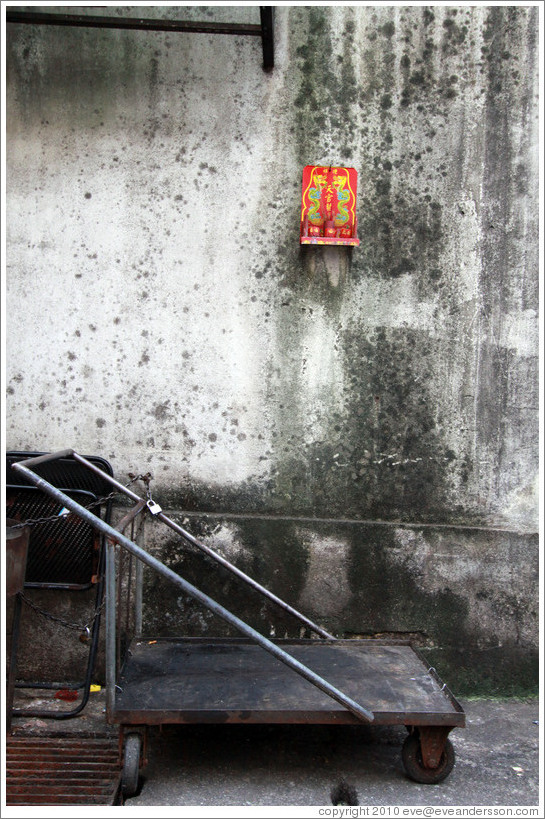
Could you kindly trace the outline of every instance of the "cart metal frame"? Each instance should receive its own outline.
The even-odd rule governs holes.
[[[14,688],[37,689],[51,689],[63,687],[79,691],[81,695],[73,708],[67,710],[35,708],[13,709],[9,716],[47,717],[58,720],[70,719],[80,713],[87,704],[98,650],[101,611],[104,594],[103,582],[105,562],[103,536],[96,532],[95,527],[82,527],[79,521],[68,521],[60,513],[61,509],[35,487],[20,478],[12,468],[14,463],[47,456],[44,477],[55,481],[74,499],[95,508],[95,513],[109,523],[112,509],[111,499],[99,499],[107,490],[108,485],[103,476],[113,476],[111,465],[104,459],[89,455],[87,460],[101,471],[92,473],[70,458],[56,458],[54,464],[47,453],[11,451],[6,453],[6,504],[8,516],[20,519],[33,518],[42,525],[35,531],[30,526],[27,561],[22,588],[15,601],[12,631],[13,648],[10,664],[10,675]],[[88,604],[93,611],[87,634],[89,649],[81,679],[62,682],[15,681],[18,638],[22,613],[22,592],[27,589],[76,592],[95,592]],[[22,527],[18,520],[13,520],[13,527]],[[50,545],[53,541],[57,545],[54,550]]]
[[[125,796],[131,796],[137,790],[139,771],[143,759],[147,726],[171,723],[225,722],[370,724],[405,725],[410,733],[401,751],[406,771],[416,781],[436,784],[448,776],[454,764],[454,751],[448,737],[452,728],[466,725],[463,709],[433,669],[429,668],[408,641],[339,640],[264,587],[193,536],[166,515],[151,497],[148,480],[146,500],[71,449],[13,464],[13,469],[106,536],[106,678],[108,722],[120,724],[120,747],[124,749],[122,782]],[[123,533],[146,511],[269,600],[294,617],[319,639],[270,640],[151,555]],[[137,566],[147,565],[241,633],[244,639],[142,639],[140,633],[141,582],[135,594],[137,634],[129,646],[119,675],[117,665],[116,613],[120,586],[116,577],[116,546],[137,558]],[[135,503],[115,528],[106,523],[32,471],[39,463],[69,456],[96,473]]]

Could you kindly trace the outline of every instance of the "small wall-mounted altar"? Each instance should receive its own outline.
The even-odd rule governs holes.
[[[301,214],[300,243],[314,245],[335,245],[358,246],[356,206],[357,184],[357,173],[355,169],[335,166],[309,166],[304,167],[303,174]]]

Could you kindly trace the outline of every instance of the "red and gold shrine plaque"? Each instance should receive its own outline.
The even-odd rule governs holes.
[[[303,173],[300,242],[302,244],[358,246],[356,206],[357,182],[357,173],[355,169],[335,166],[309,166],[304,167]]]

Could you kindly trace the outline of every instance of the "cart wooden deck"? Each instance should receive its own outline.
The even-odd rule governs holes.
[[[124,668],[118,680],[112,721],[130,725],[152,725],[174,723],[315,723],[359,724],[357,717],[260,647],[242,639],[186,639],[133,640]],[[434,672],[423,661],[409,643],[389,643],[376,640],[329,640],[275,640],[286,651],[359,703],[373,712],[374,724],[418,726],[465,726],[465,717],[462,709]]]

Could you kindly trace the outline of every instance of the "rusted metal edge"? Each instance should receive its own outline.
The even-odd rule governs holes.
[[[362,721],[346,710],[331,711],[317,710],[280,710],[267,712],[261,711],[241,711],[201,710],[195,711],[173,710],[155,710],[118,709],[115,713],[116,721],[126,726],[133,725],[157,726],[171,724],[290,724],[359,725]],[[454,712],[449,714],[442,712],[418,712],[410,711],[388,712],[374,711],[373,725],[389,726],[442,727],[456,728],[466,726],[461,714]]]
[[[146,503],[142,498],[119,522],[115,527],[118,531],[123,532],[136,518],[146,507]]]
[[[415,647],[411,645],[412,650],[422,664],[427,670],[427,672],[440,688],[441,692],[454,709],[460,716],[461,721],[456,724],[461,727],[465,727],[465,713],[463,708],[447,685],[441,678],[434,667],[430,667],[428,662],[421,652]]]

